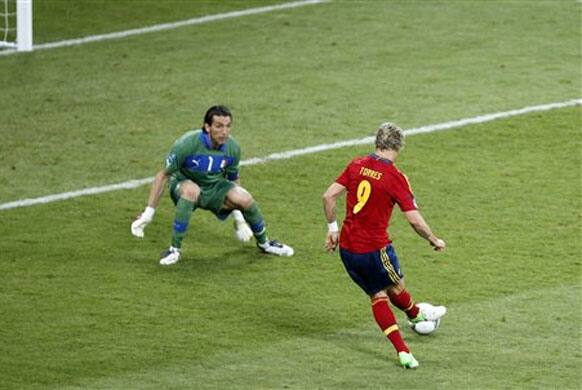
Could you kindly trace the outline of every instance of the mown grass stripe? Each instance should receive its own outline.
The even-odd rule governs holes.
[[[473,124],[477,124],[526,114],[534,112],[540,112],[582,105],[582,99],[573,99],[575,100],[526,107],[519,109],[483,115],[405,130],[407,136],[458,128]],[[133,189],[153,182],[153,177],[137,179],[119,183],[40,197],[18,200],[6,203],[0,204],[0,211],[17,208],[49,203],[79,197],[126,189]],[[265,157],[248,159],[241,161],[241,166],[255,165],[272,161],[288,159],[303,155],[316,153],[346,147],[373,143],[374,137],[370,136],[362,138],[349,140],[328,144],[324,144],[288,151],[271,154]]]
[[[202,24],[234,18],[271,12],[280,10],[289,9],[328,2],[330,0],[304,0],[269,6],[259,7],[213,15],[209,15],[175,22],[161,24],[140,28],[80,38],[34,45],[34,50],[43,50],[63,47],[80,45],[88,43],[116,39],[120,39],[133,36],[162,31],[180,28],[182,27]],[[20,52],[14,50],[0,52],[0,55],[8,55]]]

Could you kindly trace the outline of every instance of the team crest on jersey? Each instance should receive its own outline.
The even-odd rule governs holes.
[[[176,161],[177,157],[175,153],[172,153],[168,155],[166,159],[166,168],[170,168]]]

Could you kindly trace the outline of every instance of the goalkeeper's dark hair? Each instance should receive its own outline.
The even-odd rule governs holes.
[[[220,105],[216,105],[209,108],[206,113],[204,117],[204,124],[212,125],[213,117],[214,116],[219,116],[230,117],[232,120],[232,115],[229,109],[225,106]]]
[[[401,128],[392,123],[386,122],[380,125],[377,131],[376,136],[375,145],[377,149],[384,150],[393,150],[399,152],[403,148],[405,143],[404,140],[405,136]]]

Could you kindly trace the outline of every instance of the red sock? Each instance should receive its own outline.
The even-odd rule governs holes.
[[[396,320],[389,306],[387,296],[382,298],[377,298],[372,301],[372,310],[375,319],[380,328],[388,338],[393,345],[397,352],[409,352],[409,349],[402,338],[397,325]]]
[[[393,292],[389,292],[390,300],[396,307],[405,312],[408,318],[412,319],[416,318],[419,312],[418,307],[414,303],[410,295],[404,288],[399,294]]]

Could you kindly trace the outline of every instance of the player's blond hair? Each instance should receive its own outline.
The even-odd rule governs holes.
[[[401,128],[394,124],[389,122],[385,122],[380,125],[377,131],[376,136],[375,144],[377,149],[384,150],[393,150],[398,152],[403,148],[405,144],[404,140],[405,136]]]

